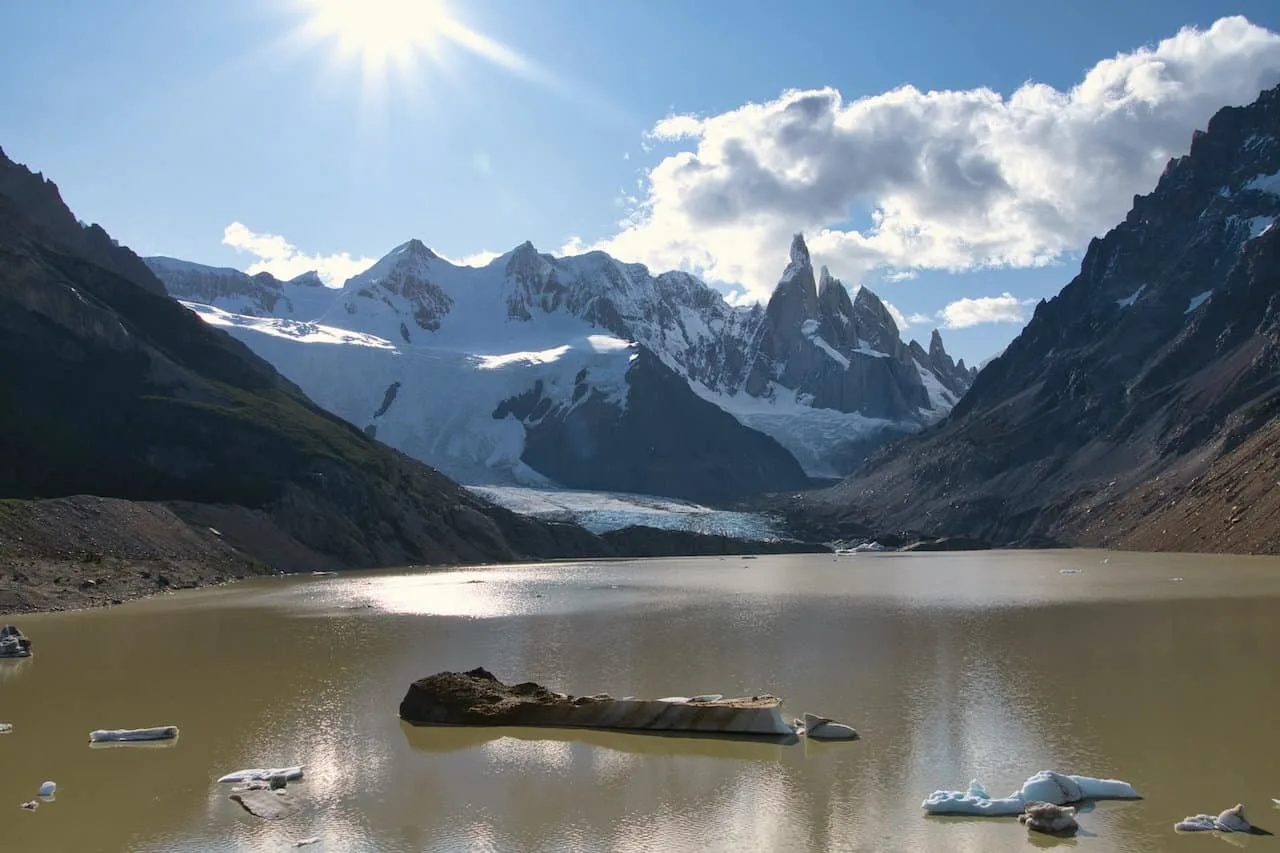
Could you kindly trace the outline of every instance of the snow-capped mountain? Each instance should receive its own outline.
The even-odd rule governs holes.
[[[336,291],[160,258],[147,260],[175,298],[247,343],[322,404],[390,444],[468,483],[548,484],[719,501],[758,491],[797,488],[810,476],[833,477],[849,471],[867,452],[893,435],[917,430],[947,413],[972,380],[972,371],[951,362],[936,334],[929,350],[904,344],[881,301],[864,287],[851,299],[847,289],[823,270],[819,287],[802,238],[796,236],[786,273],[767,307],[737,308],[696,277],[676,271],[654,276],[642,265],[622,263],[601,252],[556,259],[525,243],[481,268],[453,266],[415,239],[401,245]]]

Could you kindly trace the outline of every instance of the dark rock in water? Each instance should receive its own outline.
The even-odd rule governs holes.
[[[1026,824],[1029,830],[1055,835],[1074,835],[1080,827],[1075,819],[1076,808],[1035,801],[1027,803],[1025,812],[1017,817],[1020,822]]]
[[[531,681],[509,686],[481,667],[464,673],[443,672],[418,680],[410,686],[398,710],[403,720],[420,725],[538,726],[626,730],[794,737],[794,729],[780,718],[781,700],[771,695],[712,701],[681,701],[613,699],[605,695],[575,697],[559,693]]]

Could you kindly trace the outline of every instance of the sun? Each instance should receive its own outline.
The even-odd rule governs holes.
[[[451,16],[444,0],[304,0],[311,13],[305,29],[316,40],[335,42],[342,55],[360,60],[367,71],[382,72],[393,66],[406,71],[420,58],[437,59],[442,42],[453,37],[459,26]]]

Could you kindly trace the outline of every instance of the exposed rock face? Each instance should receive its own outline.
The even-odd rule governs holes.
[[[1190,154],[1170,161],[1153,194],[1137,197],[1125,221],[1089,246],[1079,274],[1056,298],[1040,304],[1024,332],[985,368],[948,420],[919,438],[904,440],[879,453],[864,470],[808,505],[808,515],[845,529],[914,530],[930,535],[971,535],[1000,545],[1044,538],[1075,545],[1139,545],[1146,549],[1280,552],[1280,507],[1260,488],[1255,508],[1238,497],[1259,482],[1274,482],[1275,456],[1265,436],[1277,434],[1280,393],[1280,206],[1280,98],[1279,88],[1264,92],[1253,106],[1223,109],[1192,140]]]
[[[14,165],[0,148],[0,194],[23,212],[24,226],[46,245],[80,257],[135,282],[137,286],[156,294],[164,294],[164,287],[136,254],[116,243],[100,225],[84,225],[78,221],[64,203],[56,184],[39,173]]]
[[[382,303],[399,321],[400,336],[405,343],[413,343],[413,331],[437,331],[453,304],[453,298],[444,292],[432,279],[431,262],[438,260],[437,256],[419,240],[413,239],[398,247],[368,270],[348,280],[338,303],[323,315],[321,321],[342,327],[349,317],[366,311],[365,302]]]
[[[236,313],[254,316],[304,317],[308,319],[329,306],[336,292],[326,287],[315,272],[307,272],[287,281],[282,281],[265,272],[252,275],[230,268],[214,268],[165,257],[149,257],[144,260],[148,268],[160,278],[169,294],[185,301],[218,306]]]

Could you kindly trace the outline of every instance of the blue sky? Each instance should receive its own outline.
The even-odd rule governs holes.
[[[61,0],[6,5],[0,47],[0,147],[57,181],[72,208],[141,253],[285,273],[310,263],[335,275],[414,236],[452,259],[507,249],[529,238],[543,251],[598,246],[658,269],[680,266],[700,271],[736,298],[764,297],[785,264],[790,232],[805,230],[816,258],[849,284],[866,283],[911,321],[904,335],[922,337],[941,324],[950,350],[975,362],[1003,348],[1037,299],[1051,295],[1072,277],[1087,239],[1122,218],[1133,193],[1149,191],[1167,155],[1185,152],[1191,132],[1224,103],[1246,103],[1280,75],[1280,3],[1195,0],[1053,3],[986,0],[966,4],[845,2],[485,0],[440,4],[450,23],[407,50],[406,66],[375,74],[358,48],[316,19],[350,23],[330,0]],[[387,37],[366,20],[357,29],[370,40]],[[1189,25],[1200,31],[1163,44]]]

